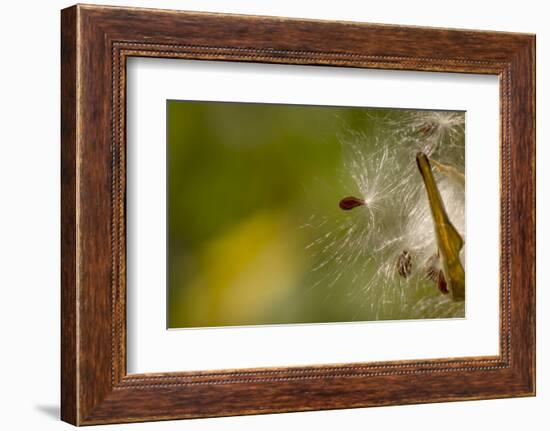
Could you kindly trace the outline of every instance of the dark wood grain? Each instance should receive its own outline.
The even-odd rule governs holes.
[[[76,64],[77,60],[76,43],[76,8],[67,9],[62,15],[61,26],[61,253],[62,257],[61,276],[62,289],[61,297],[61,416],[63,420],[72,423],[78,422],[77,415],[77,339],[76,258],[76,142]]]
[[[533,395],[535,391],[535,190],[534,93],[535,39],[533,35],[320,21],[91,6],[76,6],[62,11],[62,419],[76,425],[198,417],[328,409]],[[501,134],[501,209],[500,354],[495,357],[444,358],[431,360],[257,369],[126,375],[125,324],[126,271],[125,248],[125,151],[126,58],[137,56],[352,67],[493,74],[500,76]]]

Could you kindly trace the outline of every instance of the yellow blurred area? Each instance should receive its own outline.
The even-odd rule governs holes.
[[[286,297],[291,290],[298,288],[304,270],[303,243],[300,237],[289,237],[289,221],[286,216],[276,213],[263,211],[254,214],[209,242],[205,243],[197,255],[197,276],[192,279],[178,302],[187,315],[186,319],[196,321],[199,325],[211,326],[214,321],[218,326],[233,322],[258,322],[270,315],[270,310]]]

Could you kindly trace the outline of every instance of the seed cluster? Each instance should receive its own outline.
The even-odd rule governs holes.
[[[465,240],[465,206],[464,183],[465,159],[464,112],[408,110],[395,115],[388,109],[388,116],[374,116],[376,127],[368,133],[350,132],[341,139],[343,162],[340,186],[343,198],[339,201],[340,212],[337,229],[326,230],[328,215],[314,215],[306,226],[316,229],[316,240],[307,246],[316,262],[312,275],[319,274],[313,285],[329,287],[345,282],[353,284],[355,293],[352,301],[360,301],[372,320],[409,318],[458,317],[464,315],[464,303],[455,303],[448,298],[445,280],[442,276],[432,218],[424,187],[415,162],[415,155],[421,151],[441,167],[433,172],[449,218]]]

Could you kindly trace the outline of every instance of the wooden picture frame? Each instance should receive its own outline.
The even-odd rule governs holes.
[[[341,22],[79,5],[62,10],[61,43],[62,234],[61,417],[65,422],[81,425],[360,407],[525,396],[535,395],[535,35]],[[125,149],[125,64],[131,56],[313,65],[402,70],[454,72],[498,75],[500,79],[501,188],[500,253],[500,355],[492,356],[299,367],[146,374],[126,374]]]

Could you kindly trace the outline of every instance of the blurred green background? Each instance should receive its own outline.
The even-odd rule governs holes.
[[[377,119],[401,116],[398,110],[362,108],[206,102],[167,101],[168,125],[168,324],[169,328],[351,321],[403,318],[409,317],[401,306],[402,298],[393,307],[385,292],[385,309],[372,306],[380,299],[374,291],[368,299],[350,278],[354,269],[349,267],[336,282],[322,283],[323,271],[334,271],[333,263],[315,271],[321,257],[307,251],[307,246],[326,232],[337,229],[343,213],[338,207],[339,199],[352,193],[342,182],[342,151],[340,138],[351,133],[361,133],[366,146],[376,129]],[[428,282],[424,287],[414,290],[412,302],[423,296],[438,294]],[[307,227],[308,221],[321,215],[326,222],[321,229]],[[403,295],[403,291],[397,288],[395,295]],[[359,259],[354,265],[366,265]]]

